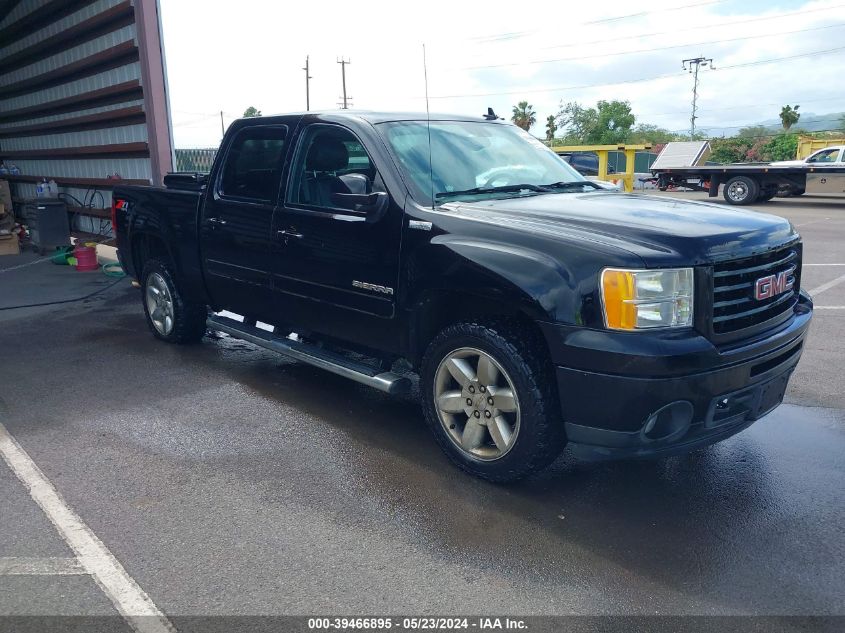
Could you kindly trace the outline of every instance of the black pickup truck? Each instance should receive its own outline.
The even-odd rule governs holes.
[[[311,113],[237,120],[227,132],[210,174],[169,174],[164,187],[122,186],[114,189],[114,222],[121,263],[140,284],[146,318],[155,337],[178,344],[199,341],[209,329],[221,331],[393,394],[411,388],[416,372],[424,415],[442,449],[464,470],[494,481],[513,480],[548,465],[568,443],[577,456],[595,459],[670,455],[710,444],[735,434],[779,405],[799,358],[812,315],[812,299],[800,290],[802,241],[790,223],[778,217],[708,204],[598,190],[537,140],[507,122],[470,118],[404,114]]]

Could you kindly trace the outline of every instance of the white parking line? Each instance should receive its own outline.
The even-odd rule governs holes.
[[[810,295],[814,297],[818,294],[836,286],[841,283],[845,282],[845,274],[831,281],[821,285],[815,288],[808,291]]]
[[[840,266],[845,266],[845,263],[805,263],[801,265],[804,267],[819,267]]]
[[[825,218],[813,220],[799,224],[798,224],[793,225],[797,228],[801,228],[800,227],[821,222],[827,221],[831,219],[832,218],[828,217]]]
[[[35,557],[0,557],[0,576],[15,575],[84,575],[88,574],[77,558]]]
[[[845,310],[845,306],[814,306],[815,311],[816,310]]]
[[[58,492],[30,457],[9,433],[4,425],[0,422],[0,452],[5,462],[27,489],[31,497],[41,508],[74,553],[83,569],[91,576],[131,627],[139,633],[173,633],[175,628],[99,539],[62,499]]]

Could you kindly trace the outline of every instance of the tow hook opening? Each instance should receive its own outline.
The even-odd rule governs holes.
[[[687,401],[677,401],[664,406],[650,415],[643,427],[642,432],[643,437],[650,441],[677,439],[684,435],[691,426],[693,414],[693,405]]]

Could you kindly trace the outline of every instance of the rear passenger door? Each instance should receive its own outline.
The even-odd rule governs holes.
[[[203,262],[208,290],[215,304],[240,314],[258,318],[272,316],[272,298],[270,265],[273,212],[277,203],[287,144],[288,127],[279,125],[245,127],[237,132],[226,147],[222,163],[206,197],[201,224]]]

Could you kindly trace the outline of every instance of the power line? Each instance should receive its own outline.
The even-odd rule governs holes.
[[[530,94],[554,92],[637,83],[683,76],[678,73],[668,73],[666,74],[620,81],[574,86],[564,86],[535,89],[525,89],[499,92],[458,94],[450,95],[436,95],[430,96],[431,99],[464,98],[495,96],[502,96],[518,94]],[[835,48],[808,52],[785,57],[760,60],[751,62],[726,66],[719,66],[716,70],[723,71],[736,68],[761,65],[807,57],[824,55],[845,50],[845,46]]]
[[[845,23],[836,24],[774,33],[717,40],[652,48],[591,55],[582,55],[571,57],[506,63],[463,67],[462,70],[477,70],[553,63],[571,61],[580,61],[586,59],[594,59],[654,52],[660,52],[673,49],[734,42],[773,37],[843,27]]]

